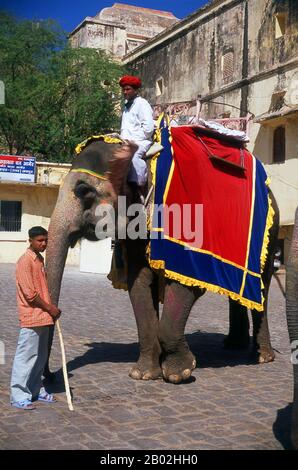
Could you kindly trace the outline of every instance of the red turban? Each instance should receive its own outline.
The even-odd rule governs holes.
[[[124,76],[120,79],[119,84],[122,87],[127,86],[127,85],[132,87],[135,88],[140,88],[142,85],[141,79],[135,76],[131,76],[127,75],[128,76]]]

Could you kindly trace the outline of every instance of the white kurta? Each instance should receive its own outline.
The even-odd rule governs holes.
[[[143,158],[150,147],[152,143],[152,137],[154,129],[153,112],[149,103],[143,98],[138,96],[134,100],[132,104],[129,108],[125,107],[122,117],[121,130],[121,138],[134,141],[139,147],[133,157],[131,167],[128,176],[128,181],[137,183],[140,186],[144,185],[147,180],[147,167]]]

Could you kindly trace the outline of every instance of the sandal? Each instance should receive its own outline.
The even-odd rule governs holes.
[[[51,403],[58,402],[52,394],[44,393],[43,394],[39,394],[37,401],[48,402],[46,403]]]
[[[35,410],[36,408],[29,399],[27,399],[17,402],[10,403],[12,404],[10,405],[19,409],[28,410]]]

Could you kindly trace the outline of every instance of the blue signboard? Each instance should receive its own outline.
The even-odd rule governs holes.
[[[11,155],[0,155],[0,181],[7,181],[30,182],[35,182],[36,164],[35,157],[30,157]]]

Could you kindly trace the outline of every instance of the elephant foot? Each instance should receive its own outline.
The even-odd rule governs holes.
[[[261,363],[266,363],[273,362],[275,358],[275,354],[272,348],[268,349],[260,349],[258,353],[258,363],[263,364]]]
[[[165,380],[171,383],[177,384],[187,380],[190,378],[192,372],[196,367],[196,360],[193,354],[189,351],[182,354],[181,353],[173,353],[166,356],[162,363],[162,368],[163,376]]]
[[[226,336],[223,342],[223,345],[224,349],[229,350],[244,350],[249,348],[250,344],[250,337],[248,336],[243,338],[239,338],[229,335],[227,336]]]
[[[257,363],[262,364],[266,363],[273,362],[275,358],[275,354],[271,346],[261,347],[254,343],[252,350],[252,357]]]
[[[137,363],[130,369],[129,374],[130,377],[135,380],[156,380],[162,378],[162,373],[160,365],[152,364],[152,361],[143,359],[139,359]]]

